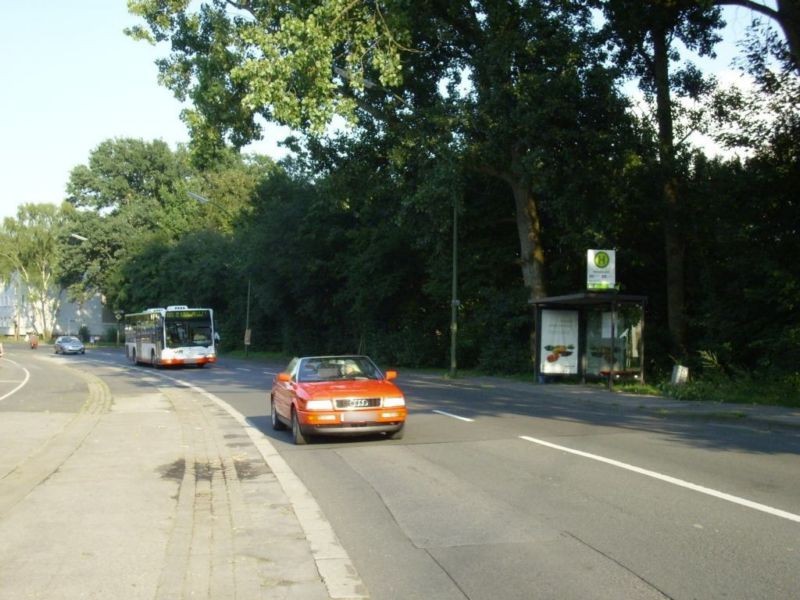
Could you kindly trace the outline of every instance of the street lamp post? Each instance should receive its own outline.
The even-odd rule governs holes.
[[[83,290],[79,299],[79,301],[77,313],[78,319],[68,319],[67,335],[72,335],[72,327],[71,325],[74,321],[76,324],[82,320],[81,317],[83,302],[88,300],[85,290]],[[82,243],[88,242],[89,238],[74,232],[71,232],[69,237],[77,240]],[[85,284],[86,273],[83,274],[83,281]],[[79,327],[75,334],[80,334],[80,327]]]
[[[449,375],[454,378],[457,373],[457,363],[456,359],[457,341],[457,312],[460,302],[457,297],[457,214],[458,208],[457,197],[453,198],[453,238],[452,261],[451,317],[450,329],[451,333],[450,356],[450,364]],[[381,90],[390,94],[403,105],[407,105],[405,100],[388,89],[369,79],[363,79],[364,86],[368,88]],[[334,69],[337,75],[343,79],[348,81],[351,79],[350,74],[345,70],[338,67]]]
[[[458,205],[454,196],[453,205],[453,229],[452,252],[452,278],[451,301],[451,323],[450,327],[451,333],[450,364],[450,368],[449,373],[451,377],[455,377],[457,372],[456,347],[457,349],[457,312],[459,304],[457,297],[457,251],[458,247],[457,243],[458,221]]]
[[[245,330],[244,335],[245,356],[248,356],[249,347],[251,342],[250,319],[251,289],[251,277],[248,273],[246,304]],[[187,191],[187,194],[192,198],[203,204],[210,204],[226,213],[230,217],[234,216],[224,207],[218,203],[192,191]]]

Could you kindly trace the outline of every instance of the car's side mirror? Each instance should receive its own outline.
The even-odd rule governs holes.
[[[389,370],[385,372],[385,379],[387,380],[391,380],[395,379],[399,376],[398,375],[397,371],[393,370]]]
[[[291,381],[291,377],[290,373],[282,372],[277,375],[277,381],[286,383]]]

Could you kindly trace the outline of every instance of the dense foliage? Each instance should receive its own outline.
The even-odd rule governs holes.
[[[320,3],[225,3],[195,3],[149,0],[130,3],[148,24],[135,35],[171,42],[172,54],[160,64],[163,82],[194,105],[185,116],[194,134],[191,147],[172,150],[159,141],[106,140],[71,175],[59,233],[57,278],[76,298],[100,290],[113,308],[128,311],[178,302],[216,308],[225,347],[241,347],[246,324],[252,329],[252,348],[286,353],[365,352],[388,364],[443,367],[450,351],[454,214],[457,218],[457,338],[459,367],[505,372],[530,370],[531,298],[576,292],[585,285],[585,249],[616,247],[621,291],[648,295],[646,350],[648,374],[665,374],[676,359],[726,375],[743,372],[791,375],[800,363],[800,277],[797,192],[800,176],[800,97],[796,65],[785,41],[762,25],[754,29],[743,59],[756,85],[748,92],[716,89],[713,81],[679,59],[677,44],[708,53],[718,40],[719,2],[539,1]],[[238,155],[237,147],[259,136],[261,117],[298,127],[293,156],[278,165],[263,157]],[[715,133],[717,141],[739,151],[738,157],[712,157],[683,141],[696,126]],[[619,90],[626,77],[634,77],[653,104],[650,114],[634,111]],[[351,120],[347,129],[319,133],[335,112]],[[700,110],[686,110],[682,97],[702,105]],[[601,27],[592,8],[602,9],[607,19]]]

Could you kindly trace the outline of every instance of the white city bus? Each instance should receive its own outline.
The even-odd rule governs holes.
[[[134,364],[141,362],[156,366],[179,365],[194,365],[202,368],[205,364],[216,362],[216,356],[213,310],[209,308],[190,308],[182,305],[163,308],[150,308],[140,313],[127,314],[124,316],[126,356]]]

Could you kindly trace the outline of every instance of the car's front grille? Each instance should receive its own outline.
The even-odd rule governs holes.
[[[335,407],[338,409],[363,408],[372,408],[379,407],[381,403],[381,398],[350,398],[348,399],[339,399],[335,400]]]

